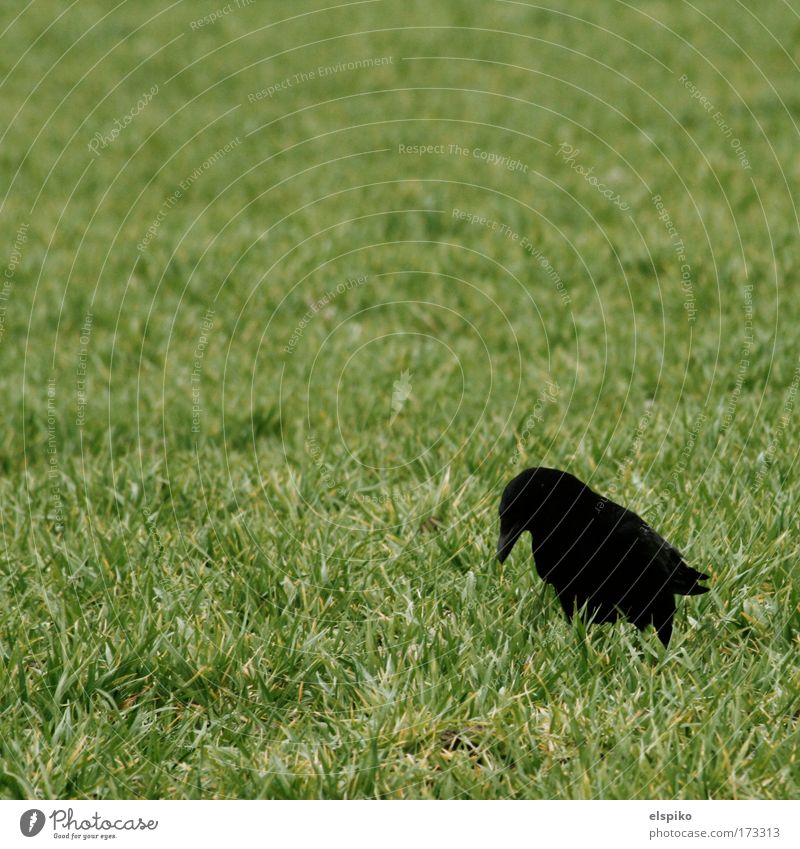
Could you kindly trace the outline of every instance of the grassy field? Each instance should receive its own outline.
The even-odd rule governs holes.
[[[46,0],[0,12],[2,232],[0,323],[4,427],[0,431],[0,796],[12,797],[790,798],[800,795],[800,606],[796,416],[800,318],[798,4],[565,2],[360,2],[62,3]],[[497,502],[504,482],[530,464],[564,467],[643,515],[713,579],[709,595],[682,601],[671,648],[623,623],[582,633],[564,623],[555,597],[536,577],[527,544],[501,567],[494,559]]]

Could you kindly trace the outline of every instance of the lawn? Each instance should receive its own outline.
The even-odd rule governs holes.
[[[800,509],[795,418],[800,384],[799,75],[800,10],[795,2],[512,2],[399,0],[175,3],[46,0],[0,11],[2,230],[0,325],[4,426],[0,432],[0,795],[7,798],[796,798],[800,792],[800,544],[790,522]],[[563,467],[644,516],[713,581],[706,596],[681,600],[671,647],[623,623],[586,630],[568,626],[522,544],[502,567],[493,557],[503,483],[532,464]]]

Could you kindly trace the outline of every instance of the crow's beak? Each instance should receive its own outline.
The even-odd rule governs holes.
[[[524,530],[524,526],[520,525],[515,525],[510,528],[505,530],[501,529],[497,547],[497,558],[502,564],[507,559],[516,542],[519,538]]]

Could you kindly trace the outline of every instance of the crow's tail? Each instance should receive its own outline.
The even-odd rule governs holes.
[[[674,593],[685,595],[699,595],[709,591],[708,587],[699,586],[699,581],[708,580],[709,576],[694,569],[685,564],[681,564],[672,576],[671,584],[671,588]]]

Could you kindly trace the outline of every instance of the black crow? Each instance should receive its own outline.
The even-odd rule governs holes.
[[[532,550],[538,575],[554,587],[568,620],[577,609],[589,621],[597,623],[614,622],[622,616],[642,630],[652,623],[665,647],[669,644],[675,610],[674,595],[698,595],[709,591],[697,582],[709,578],[687,565],[679,552],[657,533],[637,514],[603,497],[568,472],[541,467],[524,470],[506,486],[500,504],[500,534],[496,555],[502,564],[519,538],[526,530],[532,533]]]

